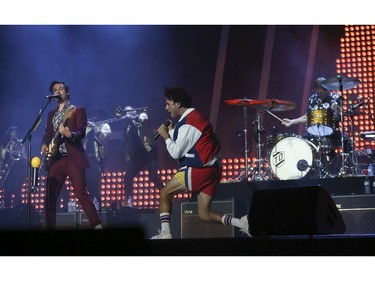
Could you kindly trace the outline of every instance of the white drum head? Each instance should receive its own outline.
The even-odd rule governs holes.
[[[323,125],[312,125],[314,126],[310,126],[307,130],[311,135],[318,136],[328,136],[332,134],[333,133],[333,129],[331,127]]]
[[[272,149],[270,156],[269,162],[274,173],[280,180],[284,180],[299,179],[303,177],[310,171],[310,167],[313,162],[313,149],[309,142],[301,138],[295,137],[287,137],[278,142]],[[300,166],[301,163],[305,164],[305,166]]]

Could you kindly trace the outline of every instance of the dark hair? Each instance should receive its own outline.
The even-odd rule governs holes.
[[[320,77],[316,79],[313,85],[313,90],[317,90],[320,88],[326,89],[320,84],[325,81],[327,80],[323,77]]]
[[[2,144],[3,146],[7,144],[10,139],[11,132],[14,131],[18,132],[18,127],[16,126],[13,126],[9,127],[3,135]]]
[[[179,102],[181,105],[181,107],[188,108],[190,108],[192,105],[192,100],[190,96],[185,89],[176,87],[175,88],[171,87],[164,87],[164,94],[167,99],[172,101],[175,102]]]
[[[9,133],[14,130],[17,131],[18,131],[18,127],[16,126],[10,126],[7,130],[8,134]]]
[[[56,80],[52,81],[49,87],[49,91],[52,95],[53,93],[53,88],[55,84],[63,84],[64,87],[67,93],[69,93],[69,87],[66,82],[62,81],[59,81]]]

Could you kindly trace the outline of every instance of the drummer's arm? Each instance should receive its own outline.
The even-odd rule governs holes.
[[[307,124],[308,120],[308,118],[306,114],[298,118],[292,119],[284,118],[282,122],[282,125],[286,126],[284,127],[289,127],[293,125],[300,124]]]

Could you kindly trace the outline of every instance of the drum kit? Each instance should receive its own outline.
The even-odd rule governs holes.
[[[307,132],[318,139],[318,144],[312,141],[303,137],[294,135],[273,135],[268,137],[268,145],[267,158],[262,157],[262,151],[261,133],[264,132],[260,120],[260,112],[264,111],[281,122],[284,121],[272,112],[291,110],[295,108],[296,104],[289,101],[274,99],[267,99],[259,100],[244,98],[240,99],[225,100],[225,104],[243,107],[244,112],[245,162],[245,167],[239,172],[239,176],[234,181],[246,180],[253,181],[276,180],[285,180],[300,179],[304,177],[313,178],[330,178],[362,173],[359,169],[355,154],[352,148],[350,153],[344,149],[344,133],[341,133],[339,147],[341,144],[342,152],[336,155],[331,160],[326,154],[328,153],[322,140],[329,139],[336,132],[331,111],[324,109],[311,110],[308,114]],[[247,126],[248,122],[247,113],[247,108],[253,108],[257,110],[255,121],[256,129],[254,136],[256,144],[256,158],[250,166],[248,160]],[[322,86],[328,90],[341,92],[356,87],[360,82],[357,78],[337,76],[322,82]],[[351,114],[342,111],[342,104],[340,104],[341,126],[341,132],[344,132],[344,117]],[[334,172],[328,167],[334,163],[336,167]],[[326,162],[321,160],[326,158]]]

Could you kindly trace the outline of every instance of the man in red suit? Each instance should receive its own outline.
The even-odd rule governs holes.
[[[64,82],[60,81],[52,81],[49,88],[50,92],[57,96],[54,98],[58,104],[57,107],[49,112],[41,147],[41,151],[44,156],[43,163],[44,169],[48,171],[47,176],[45,206],[46,225],[48,229],[55,229],[56,223],[56,204],[62,187],[68,175],[72,184],[74,192],[89,220],[93,228],[98,229],[102,229],[99,216],[97,212],[90,196],[87,191],[85,169],[89,167],[89,162],[82,144],[82,140],[85,136],[85,132],[87,124],[87,116],[85,108],[72,105],[69,100],[70,96],[68,85]]]

